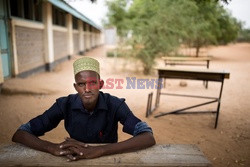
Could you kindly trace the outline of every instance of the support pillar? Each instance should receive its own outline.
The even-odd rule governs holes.
[[[78,24],[79,38],[79,46],[80,54],[83,55],[84,51],[84,39],[83,34],[84,36],[83,29],[83,22],[80,20],[78,20]]]
[[[73,44],[73,30],[72,23],[73,25],[72,20],[72,16],[71,14],[67,14],[66,16],[67,24],[66,23],[67,27],[67,31],[68,29],[67,35],[68,33],[67,37],[68,35],[68,54],[69,58],[73,55],[74,51]]]
[[[54,54],[53,36],[53,32],[52,15],[52,4],[51,4],[48,2],[44,2],[43,5],[44,12],[43,13],[44,27],[45,25],[44,34],[44,39],[45,57],[46,69],[47,71],[51,71],[53,70]]]

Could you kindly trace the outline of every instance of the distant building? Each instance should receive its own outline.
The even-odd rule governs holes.
[[[118,40],[116,28],[115,27],[111,27],[109,28],[105,28],[104,31],[105,40],[104,40],[106,45],[116,45],[117,43],[117,38]]]
[[[62,0],[0,0],[0,50],[1,48],[0,57],[0,86],[6,78],[15,77],[17,76],[24,77],[38,71],[51,71],[57,63],[69,59],[74,54],[82,54],[87,51],[102,44],[102,35],[101,28],[89,19],[70,6]]]

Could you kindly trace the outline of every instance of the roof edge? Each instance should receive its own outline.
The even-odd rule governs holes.
[[[91,25],[97,29],[101,31],[103,29],[95,23],[90,19],[81,13],[66,2],[63,0],[45,0],[47,1],[59,8],[69,13],[79,19]]]

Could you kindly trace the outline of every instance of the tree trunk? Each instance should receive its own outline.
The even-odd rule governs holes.
[[[196,57],[200,56],[199,55],[200,46],[198,44],[196,47]]]
[[[199,55],[199,51],[201,46],[200,43],[199,39],[197,39],[196,44],[196,57],[200,56]]]
[[[146,67],[144,66],[143,72],[146,76],[147,75],[150,73],[150,69],[152,69],[150,67]]]

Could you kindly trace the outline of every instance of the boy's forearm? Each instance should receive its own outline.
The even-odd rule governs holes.
[[[35,136],[25,131],[21,130],[17,130],[14,135],[13,134],[12,141],[15,142],[20,143],[31,148],[41,151],[49,153],[51,153],[50,150],[55,144],[52,143],[47,141],[42,140]]]
[[[103,146],[103,155],[108,155],[120,153],[136,151],[138,150],[147,148],[154,145],[155,144],[155,140],[151,132],[146,132],[134,137],[133,137],[129,139],[118,143],[108,144]]]

